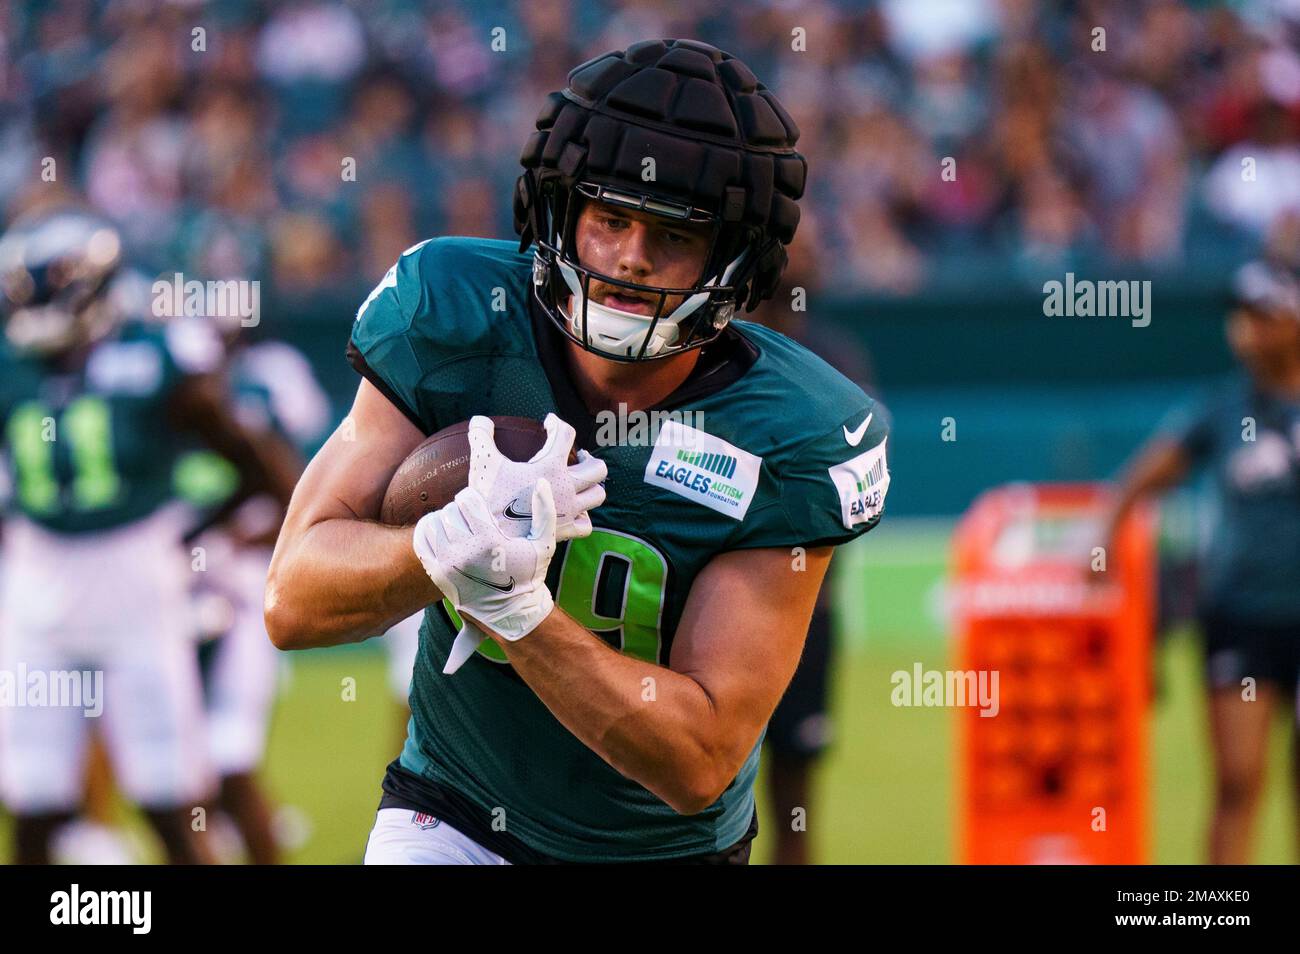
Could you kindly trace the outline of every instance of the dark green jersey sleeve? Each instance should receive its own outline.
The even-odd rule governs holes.
[[[533,350],[520,322],[509,320],[510,315],[525,314],[531,261],[518,253],[516,243],[455,236],[443,236],[421,242],[404,252],[359,308],[348,348],[349,362],[426,434],[463,419],[460,396],[466,389],[465,375],[447,372],[453,365],[461,366],[489,355],[531,355]]]
[[[822,432],[790,451],[765,462],[766,475],[761,488],[769,502],[752,510],[732,537],[728,548],[837,546],[872,530],[882,518],[890,477],[886,455],[889,429],[886,410],[861,394],[862,406],[829,431]]]
[[[430,431],[419,411],[418,386],[424,376],[427,357],[420,354],[411,333],[413,327],[426,310],[428,304],[421,272],[422,253],[432,239],[406,249],[362,303],[357,313],[347,351],[348,361],[410,420],[426,434]]]

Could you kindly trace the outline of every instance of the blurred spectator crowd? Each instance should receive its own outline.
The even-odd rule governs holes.
[[[1289,257],[1300,244],[1300,0],[1240,0],[1232,3],[1161,0],[501,0],[486,3],[355,0],[169,2],[138,0],[15,0],[0,6],[0,203],[7,218],[61,190],[81,195],[121,225],[144,267],[202,278],[259,277],[283,295],[341,292],[371,285],[407,246],[434,233],[512,237],[509,201],[520,150],[546,93],[562,87],[568,70],[592,56],[646,37],[689,35],[744,58],[798,121],[811,168],[801,240],[835,288],[851,294],[905,294],[924,287],[956,263],[1002,262],[1021,274],[1093,264],[1189,270],[1267,246]],[[40,176],[53,158],[54,183]]]

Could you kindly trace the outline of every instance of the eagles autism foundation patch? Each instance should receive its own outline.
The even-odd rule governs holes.
[[[743,520],[756,491],[762,459],[706,432],[670,420],[663,425],[646,466],[644,482],[672,492],[737,520]]]

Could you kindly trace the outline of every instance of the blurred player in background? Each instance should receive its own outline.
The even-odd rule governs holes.
[[[1211,862],[1238,864],[1249,862],[1252,832],[1263,785],[1270,722],[1278,702],[1293,701],[1300,676],[1300,284],[1288,270],[1254,261],[1237,271],[1226,330],[1230,347],[1244,371],[1195,414],[1170,423],[1137,456],[1121,486],[1107,527],[1109,540],[1135,502],[1175,486],[1195,467],[1209,469],[1216,503],[1215,525],[1203,556],[1198,614],[1206,648],[1206,676],[1210,691],[1210,724],[1216,779],[1214,816],[1208,840]],[[1300,760],[1292,758],[1292,779],[1300,793]]]
[[[215,847],[224,855],[235,858],[240,852],[230,836],[240,841],[252,864],[278,864],[279,852],[273,830],[273,810],[256,777],[264,755],[279,669],[279,657],[266,632],[262,609],[267,569],[284,510],[283,501],[257,487],[240,486],[234,465],[210,451],[198,451],[182,461],[177,472],[183,495],[195,503],[211,503],[185,541],[204,555],[205,572],[196,575],[196,595],[206,636],[199,648],[210,753],[219,781],[217,803],[220,813],[213,829],[224,834]],[[226,350],[224,373],[238,422],[264,455],[275,457],[282,473],[300,474],[304,459],[321,443],[331,423],[330,404],[305,357],[286,342],[269,339],[252,340],[237,318],[219,321]],[[226,818],[235,825],[235,833],[224,827]]]
[[[148,322],[123,313],[104,291],[123,258],[121,236],[108,222],[74,208],[55,208],[23,215],[0,241],[0,276],[4,297],[4,336],[0,346],[0,427],[13,481],[12,518],[7,521],[0,670],[45,674],[102,672],[102,717],[92,721],[81,707],[34,705],[0,707],[0,777],[5,801],[14,816],[15,861],[47,864],[53,832],[74,817],[81,801],[87,739],[93,726],[103,735],[122,792],[141,807],[173,863],[208,861],[207,847],[191,828],[191,809],[208,794],[211,782],[191,630],[188,559],[180,547],[186,510],[172,496],[172,470],[184,434],[193,434],[237,464],[250,481],[286,499],[294,477],[263,457],[236,421],[216,371],[221,353],[214,334],[200,326]]]

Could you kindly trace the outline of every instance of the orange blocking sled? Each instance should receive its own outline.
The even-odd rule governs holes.
[[[958,707],[960,861],[969,864],[1139,864],[1148,861],[1147,800],[1147,714],[1150,697],[1150,653],[1155,607],[1155,557],[1152,513],[1138,509],[1120,529],[1100,580],[1092,576],[1106,489],[1100,484],[1021,484],[997,488],[983,494],[961,520],[954,535],[955,670],[998,672],[996,715],[982,716],[980,707]]]

